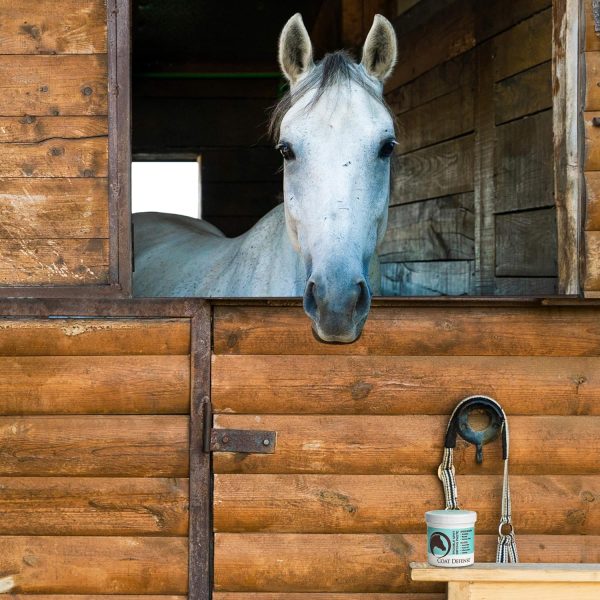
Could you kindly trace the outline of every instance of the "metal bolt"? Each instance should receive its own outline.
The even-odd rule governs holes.
[[[224,444],[228,444],[230,440],[228,436],[226,434],[224,437],[223,435],[222,442]]]
[[[88,86],[87,86],[83,88],[82,93],[86,96],[90,96],[93,92],[92,88]]]
[[[263,441],[263,445],[265,446],[269,446],[270,444],[270,440],[268,439],[264,439]]]

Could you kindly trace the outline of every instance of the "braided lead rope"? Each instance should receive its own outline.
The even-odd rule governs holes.
[[[453,463],[453,448],[444,448],[444,453],[442,462],[438,468],[438,477],[441,481],[443,486],[446,505],[445,510],[458,510],[459,508],[457,494],[457,489],[455,475],[455,469]]]

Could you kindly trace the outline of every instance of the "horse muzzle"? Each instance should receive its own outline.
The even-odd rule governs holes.
[[[313,322],[313,331],[316,337],[323,342],[336,343],[351,343],[357,340],[361,333],[370,308],[371,294],[367,281],[363,276],[355,277],[353,283],[343,286],[332,284],[317,275],[312,275],[308,280],[303,299],[304,310]]]

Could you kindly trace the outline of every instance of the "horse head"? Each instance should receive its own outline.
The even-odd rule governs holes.
[[[272,129],[284,161],[284,201],[286,225],[292,245],[302,257],[307,275],[303,301],[305,311],[312,321],[315,334],[323,341],[348,343],[356,340],[361,333],[370,308],[373,287],[378,290],[379,282],[370,281],[369,272],[386,229],[390,182],[390,159],[395,143],[393,118],[383,99],[383,82],[390,74],[396,61],[396,38],[392,25],[382,16],[376,15],[362,51],[362,61],[356,64],[344,51],[326,55],[321,62],[314,64],[311,41],[300,15],[296,14],[284,26],[279,41],[279,62],[291,89],[274,111]]]

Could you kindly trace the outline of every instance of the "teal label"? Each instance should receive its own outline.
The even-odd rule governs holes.
[[[472,527],[461,529],[446,529],[430,527],[428,526],[427,530],[428,548],[430,554],[437,558],[443,558],[451,555],[456,556],[474,553],[474,528]]]

